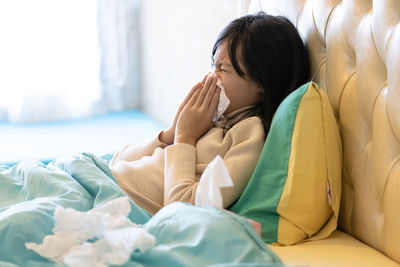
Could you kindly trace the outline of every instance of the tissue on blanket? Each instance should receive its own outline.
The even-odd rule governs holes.
[[[69,266],[107,266],[103,264],[121,265],[128,261],[132,252],[137,249],[143,252],[155,245],[155,237],[147,232],[139,225],[132,223],[127,217],[130,212],[130,205],[128,197],[122,197],[110,201],[102,206],[94,208],[86,212],[81,212],[70,208],[66,208],[57,207],[54,214],[56,222],[53,231],[54,235],[47,235],[44,239],[42,244],[30,243],[25,244],[27,248],[33,250],[42,256],[59,263],[63,263]],[[87,242],[95,240],[94,242]]]
[[[204,171],[201,177],[196,190],[195,201],[195,205],[209,205],[214,206],[218,208],[223,209],[223,201],[220,189],[226,187],[232,187],[233,183],[225,164],[222,158],[218,155],[210,162]]]
[[[230,100],[226,96],[224,87],[223,87],[221,79],[218,79],[217,84],[218,88],[219,86],[221,90],[219,99],[219,103],[213,117],[213,122],[217,121],[222,115],[230,104]]]

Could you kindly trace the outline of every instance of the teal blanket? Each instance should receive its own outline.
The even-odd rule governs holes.
[[[67,207],[82,211],[86,211],[114,199],[125,195],[113,178],[108,167],[109,155],[101,157],[85,153],[79,156],[58,158],[45,165],[38,161],[24,161],[12,166],[0,166],[0,266],[60,266],[42,257],[34,251],[26,249],[25,242],[42,243],[44,237],[51,234],[55,224],[54,211],[56,207]],[[167,206],[154,216],[131,202],[131,211],[128,217],[133,223],[140,224],[150,233],[156,237],[156,245],[145,252],[134,251],[128,263],[122,266],[278,266],[282,266],[281,261],[266,245],[244,218],[212,207],[198,207],[178,202]]]

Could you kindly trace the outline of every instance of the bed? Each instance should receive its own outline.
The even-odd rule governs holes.
[[[341,176],[342,188],[338,228],[326,238],[289,246],[267,245],[244,217],[211,207],[199,207],[181,203],[174,203],[164,208],[153,217],[130,201],[130,213],[126,216],[156,238],[156,244],[145,252],[135,251],[124,266],[282,266],[286,264],[293,266],[399,266],[400,219],[399,214],[399,157],[400,123],[398,114],[399,108],[399,36],[400,6],[396,0],[375,1],[301,0],[289,0],[285,1],[265,0],[261,1],[242,1],[243,10],[250,13],[259,10],[287,16],[298,28],[309,45],[314,80],[326,91],[338,123],[343,144],[343,171]],[[84,153],[58,158],[45,163],[35,160],[24,161],[17,164],[0,166],[0,266],[57,266],[25,246],[27,242],[41,243],[45,235],[50,235],[55,225],[54,211],[58,207],[68,207],[84,212],[106,204],[110,201],[124,196],[108,169],[108,162],[112,155]]]

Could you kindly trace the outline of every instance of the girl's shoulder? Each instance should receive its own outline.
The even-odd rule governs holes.
[[[258,128],[259,127],[263,128],[263,126],[262,119],[258,116],[251,116],[240,121],[234,125],[231,129],[231,130],[236,129],[240,129],[246,127]]]
[[[252,139],[259,140],[263,142],[264,142],[265,138],[265,133],[262,121],[260,117],[256,116],[252,116],[245,119],[235,124],[232,128],[228,130],[227,135],[231,135],[236,139],[241,139],[239,140],[248,139]]]

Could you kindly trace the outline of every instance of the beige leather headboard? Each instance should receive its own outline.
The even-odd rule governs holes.
[[[313,79],[321,85],[327,92],[340,125],[344,155],[343,186],[339,228],[379,250],[400,263],[400,0],[267,0],[251,0],[248,13],[262,9],[268,13],[285,15],[296,25],[308,44],[311,54]]]

